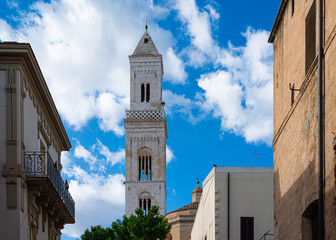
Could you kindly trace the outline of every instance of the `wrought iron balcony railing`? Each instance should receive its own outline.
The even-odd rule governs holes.
[[[64,183],[64,182],[56,166],[52,160],[48,152],[25,152],[24,157],[25,175],[28,177],[46,177],[51,181],[52,185],[62,200],[64,204],[73,218],[75,220],[75,203],[73,199],[68,190],[68,185]]]

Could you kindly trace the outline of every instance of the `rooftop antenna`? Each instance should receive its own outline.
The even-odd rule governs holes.
[[[145,26],[146,32],[148,28],[147,21],[148,20],[146,16],[146,24]]]
[[[259,157],[266,154],[258,154],[255,150],[254,152],[255,162],[254,163],[254,167],[256,167],[256,163],[258,159],[259,160],[261,158]]]

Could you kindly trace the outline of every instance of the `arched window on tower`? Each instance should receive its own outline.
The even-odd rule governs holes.
[[[144,213],[146,214],[151,207],[151,203],[152,199],[151,194],[147,192],[143,192],[141,193],[140,193],[138,197],[139,201],[139,208],[143,209]]]
[[[148,82],[146,85],[146,102],[149,102],[150,98],[150,85]]]
[[[143,147],[145,148],[141,148],[138,152],[138,181],[152,181],[152,156],[151,151],[149,148]]]
[[[145,98],[145,85],[143,84],[141,84],[141,102],[144,102]]]

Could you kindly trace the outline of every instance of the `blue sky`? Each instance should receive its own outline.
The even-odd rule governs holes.
[[[253,167],[255,163],[255,152],[260,155],[256,166],[272,166],[272,149],[271,144],[273,131],[272,108],[272,65],[272,45],[267,40],[281,0],[196,1],[192,0],[148,1],[124,0],[54,0],[50,1],[2,0],[0,4],[0,40],[26,42],[31,44],[67,131],[72,147],[71,151],[62,155],[63,169],[62,177],[70,181],[70,191],[76,202],[76,224],[66,226],[61,239],[76,239],[91,225],[109,225],[124,214],[124,132],[122,120],[129,105],[129,72],[128,55],[132,54],[143,33],[147,16],[150,35],[163,57],[165,74],[163,86],[168,130],[167,151],[167,213],[191,202],[191,193],[196,185],[196,177],[202,182],[215,164],[219,166],[242,166]]]

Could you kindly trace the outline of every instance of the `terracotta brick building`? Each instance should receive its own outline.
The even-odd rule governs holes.
[[[336,0],[282,0],[269,40],[273,44],[274,52],[274,138],[273,142],[274,152],[274,197],[275,239],[318,239],[320,231],[324,239],[336,239],[336,169],[335,165],[336,110],[336,69],[335,65],[336,57]],[[320,226],[319,215],[324,220]],[[319,89],[321,89],[321,97],[319,102]],[[321,8],[321,18],[318,16]],[[319,199],[319,188],[321,193]],[[318,210],[320,205],[322,211]]]

